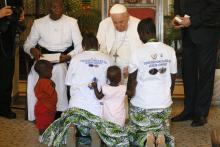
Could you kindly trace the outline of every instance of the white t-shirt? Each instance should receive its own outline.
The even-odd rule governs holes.
[[[104,96],[102,100],[103,104],[103,118],[107,120],[120,125],[120,126],[124,126],[125,122],[125,116],[126,118],[125,109],[125,99],[126,87],[125,85],[121,85],[114,87],[115,86],[105,85],[102,88],[102,92],[104,95]]]
[[[106,55],[98,51],[84,51],[84,52],[75,56],[72,59],[69,66],[66,77],[65,83],[70,86],[71,86],[70,91],[71,98],[70,99],[69,104],[69,108],[75,107],[80,108],[86,110],[95,115],[101,116],[101,108],[99,100],[96,97],[93,89],[90,89],[88,85],[95,79],[96,77],[98,86],[100,87],[105,84],[107,80],[106,77],[106,73],[107,69],[111,64],[112,63],[109,57]]]
[[[134,71],[138,70],[137,77],[137,84],[135,96],[132,98],[131,103],[135,106],[140,107],[146,109],[160,108],[164,108],[169,107],[172,103],[171,95],[170,91],[171,83],[171,74],[177,73],[177,64],[176,57],[174,49],[160,42],[151,42],[144,44],[142,48],[138,50],[132,55],[131,62],[129,65],[129,73],[133,73]]]

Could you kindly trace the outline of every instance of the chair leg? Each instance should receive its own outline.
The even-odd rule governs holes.
[[[99,136],[95,129],[91,129],[90,131],[90,135],[92,140],[91,147],[101,147],[101,141]]]
[[[67,145],[66,143],[67,147],[76,147],[76,128],[73,124],[73,126],[70,126],[67,133]]]

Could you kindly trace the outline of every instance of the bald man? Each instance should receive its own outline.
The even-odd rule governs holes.
[[[119,66],[122,69],[124,78],[126,78],[128,74],[127,68],[129,63],[130,57],[133,51],[139,48],[139,47],[142,43],[139,38],[137,30],[137,26],[140,20],[139,19],[129,15],[125,6],[120,4],[114,4],[110,10],[110,17],[107,18],[101,21],[101,22],[98,29],[97,38],[99,42],[100,46],[100,50],[105,53],[110,55],[113,59],[115,64]]]
[[[39,60],[43,55],[45,58],[45,54],[53,54],[60,53],[58,61],[53,67],[52,75],[52,79],[56,85],[56,89],[58,96],[57,108],[58,114],[57,116],[67,109],[68,106],[67,91],[66,87],[64,83],[67,70],[67,66],[66,62],[69,61],[75,55],[82,51],[81,40],[82,42],[82,37],[76,19],[67,16],[63,14],[63,4],[62,0],[50,0],[49,7],[49,15],[39,19],[35,20],[30,33],[24,45],[24,51],[36,60]],[[36,102],[36,98],[33,91],[38,78],[38,76],[32,66],[31,72],[28,77],[27,100],[28,98],[28,120],[32,121],[35,120],[34,107]]]

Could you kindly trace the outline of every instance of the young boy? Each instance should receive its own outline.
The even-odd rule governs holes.
[[[131,62],[129,66],[129,73],[128,89],[132,89],[129,83],[133,83],[137,81],[137,85],[135,91],[135,95],[130,95],[131,99],[130,112],[130,119],[128,128],[130,141],[134,144],[140,146],[144,146],[145,141],[147,146],[154,147],[156,143],[156,145],[161,147],[165,147],[167,142],[170,146],[174,146],[174,142],[173,138],[170,134],[169,129],[169,118],[171,114],[171,107],[172,101],[171,96],[174,86],[175,75],[177,72],[177,64],[176,57],[174,49],[169,46],[157,41],[156,36],[156,29],[154,23],[151,18],[141,20],[138,26],[138,30],[139,36],[143,43],[144,43],[141,49],[136,52],[132,54]]]
[[[126,118],[125,109],[125,103],[126,86],[120,84],[121,78],[121,69],[117,66],[110,66],[107,70],[107,78],[109,82],[109,84],[103,85],[100,92],[99,90],[98,90],[96,82],[93,82],[92,85],[94,89],[96,96],[98,99],[102,99],[103,108],[102,117],[106,120],[110,121],[119,125],[123,127],[125,124],[125,116]]]
[[[55,86],[54,82],[50,79],[52,75],[52,71],[53,67],[52,65],[49,61],[45,60],[38,60],[35,65],[34,68],[37,73],[38,73],[39,77],[39,78],[34,89],[35,94],[37,98],[37,102],[35,106],[35,108],[36,126],[39,130],[39,140],[41,143],[41,136],[47,127],[54,121],[56,112],[57,96],[56,89],[55,91]]]

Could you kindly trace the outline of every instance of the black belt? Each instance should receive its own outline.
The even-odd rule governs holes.
[[[49,54],[60,53],[64,55],[66,55],[73,50],[74,50],[74,46],[73,45],[67,48],[64,52],[52,51],[48,50],[48,49],[43,47],[38,44],[37,43],[36,48],[39,49],[42,54]],[[59,63],[57,63],[52,63],[52,65],[55,65]],[[68,66],[68,63],[67,64]]]
[[[73,49],[74,51],[74,46],[73,45],[69,47],[64,51],[63,52],[59,51],[51,51],[44,47],[43,47],[38,44],[38,45],[35,47],[39,49],[42,54],[49,54],[60,53],[64,55],[66,55],[72,51]]]

